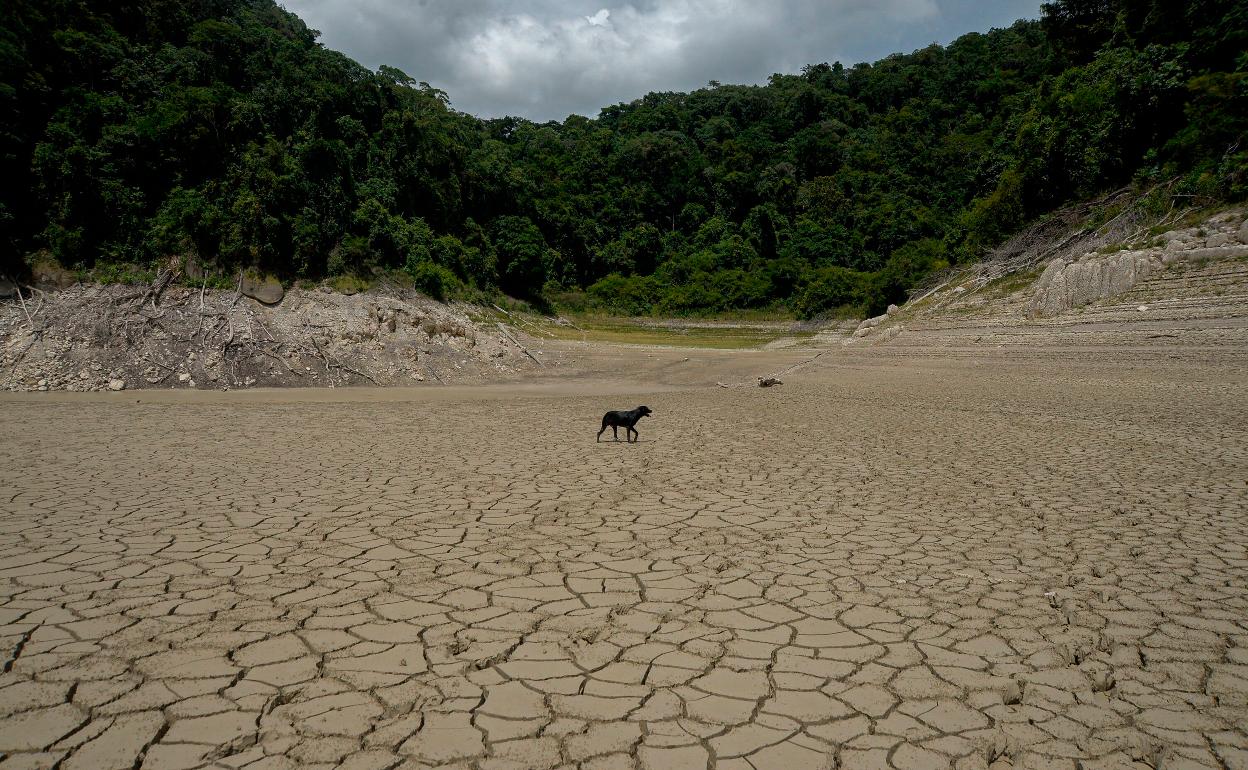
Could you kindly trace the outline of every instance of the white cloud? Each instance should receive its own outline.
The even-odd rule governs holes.
[[[839,60],[852,63],[951,39],[961,33],[1006,24],[1021,16],[1035,16],[1040,0],[815,0],[398,0],[285,0],[285,5],[323,33],[322,41],[371,67],[387,63],[447,91],[455,107],[484,117],[517,114],[536,119],[561,119],[572,112],[594,116],[600,108],[657,90],[690,90],[711,81],[759,83],[776,71],[796,72],[805,64]]]

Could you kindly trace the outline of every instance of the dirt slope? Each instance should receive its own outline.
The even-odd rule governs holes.
[[[1049,355],[1085,351],[1114,351],[1169,346],[1180,355],[1215,355],[1236,358],[1248,354],[1248,223],[1241,208],[1216,214],[1187,227],[1137,227],[1126,233],[1073,226],[1064,233],[1050,233],[1046,239],[1036,239],[1031,231],[1015,241],[1039,243],[1025,248],[1003,248],[992,260],[950,273],[896,312],[842,340],[842,344],[881,352],[949,354],[972,352],[979,347],[1011,348],[1028,355]]]
[[[269,305],[238,291],[202,291],[178,287],[82,286],[31,293],[24,301],[12,295],[0,302],[0,388],[10,390],[92,390],[154,388],[218,389],[298,386],[462,384],[574,377],[683,384],[728,381],[781,372],[815,348],[846,356],[975,356],[990,348],[1030,357],[1090,356],[1131,359],[1144,350],[1155,364],[1160,347],[1171,357],[1203,357],[1248,365],[1248,225],[1243,208],[1198,218],[1189,210],[1151,216],[1139,200],[1122,192],[1103,201],[1056,214],[1007,242],[981,263],[945,272],[903,307],[859,324],[832,323],[815,336],[784,337],[759,347],[789,349],[791,355],[747,363],[747,351],[723,352],[715,368],[685,366],[691,355],[707,365],[715,355],[664,351],[662,332],[642,330],[637,340],[655,353],[649,358],[623,355],[618,345],[575,343],[543,330],[548,319],[509,317],[514,326],[502,327],[467,306],[441,304],[397,287],[354,295],[293,289]],[[1107,206],[1117,212],[1101,225],[1089,225]]]
[[[146,287],[80,285],[58,291],[36,292],[22,302],[14,298],[0,304],[0,387],[10,390],[89,390],[167,387],[212,388],[414,384],[422,381],[459,383],[502,378],[537,366],[506,331],[476,324],[462,307],[436,303],[413,292],[396,289],[352,295],[292,289],[273,307],[235,292],[170,287],[158,293]]]

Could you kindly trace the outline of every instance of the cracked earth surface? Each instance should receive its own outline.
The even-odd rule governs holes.
[[[301,402],[298,393],[262,401],[135,403],[135,398],[10,400],[0,403],[0,747],[2,768],[126,769],[651,768],[1236,768],[1248,767],[1248,383],[1239,372],[1015,369],[956,364],[941,368],[831,369],[794,379],[781,388],[664,392],[638,399],[654,408],[637,445],[592,442],[602,410],[630,406],[635,397]]]

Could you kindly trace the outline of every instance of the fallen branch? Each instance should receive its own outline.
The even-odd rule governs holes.
[[[40,297],[39,304],[36,308],[31,315],[31,319],[38,317],[39,313],[44,308],[45,298],[42,292],[40,292]]]
[[[306,375],[302,372],[295,370],[284,357],[275,354],[260,346],[256,346],[256,349],[263,354],[283,364],[291,373],[301,377]]]
[[[540,328],[540,327],[521,316],[517,315],[507,314],[515,321],[527,329],[533,329],[536,333],[547,337],[554,338],[554,335]]]
[[[495,324],[501,332],[527,356],[541,367],[546,366],[524,346],[513,336],[508,332],[503,324],[500,322]]]
[[[166,380],[173,375],[174,371],[169,371],[163,376],[155,380],[144,378],[148,383],[153,385],[162,384]]]
[[[909,300],[908,304],[914,305],[950,285],[954,281],[950,280],[939,284],[936,287],[926,291],[920,296],[913,300]]]
[[[154,281],[143,294],[138,303],[141,306],[150,298],[154,310],[157,306],[158,300],[177,272],[172,266],[161,270]]]
[[[327,374],[332,375],[332,368],[337,368],[355,374],[368,380],[380,388],[381,384],[371,376],[366,373],[348,366],[335,359],[332,359],[313,338],[312,342],[317,351],[321,356],[325,364]]]
[[[167,370],[167,371],[174,372],[178,370],[173,367],[168,366],[145,355],[142,360]]]
[[[364,372],[353,368],[339,362],[335,361],[333,365],[345,371],[355,374],[368,380],[380,388],[381,384],[371,376]]]
[[[322,358],[325,366],[326,374],[332,378],[332,371],[330,365],[330,360],[328,356],[317,342],[314,337],[311,341],[316,351]]]
[[[271,342],[276,342],[276,340],[270,331],[258,317],[253,318],[256,322],[266,334]]]
[[[557,318],[552,318],[548,317],[546,318],[557,326],[566,325],[580,332],[582,336],[582,344],[587,343],[587,332],[572,321],[565,317],[561,316]],[[553,337],[555,335],[548,335]]]
[[[22,294],[22,290],[19,285],[17,288],[17,294],[20,305],[26,317],[32,332],[35,331],[35,328],[32,317],[27,307]]]
[[[831,351],[829,350],[824,350],[809,359],[790,366],[772,375],[769,379],[773,379],[779,376],[793,372],[812,363],[819,358]]]

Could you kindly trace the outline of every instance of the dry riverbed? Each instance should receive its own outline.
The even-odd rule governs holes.
[[[782,388],[720,387],[795,365],[813,354],[600,350],[592,378],[512,387],[0,395],[0,650],[0,768],[625,768],[1070,768],[1243,768],[1248,762],[1248,386],[1242,369],[1159,355],[1155,364],[966,357],[925,360],[828,355],[785,376]],[[638,445],[593,442],[602,411],[649,404]]]

